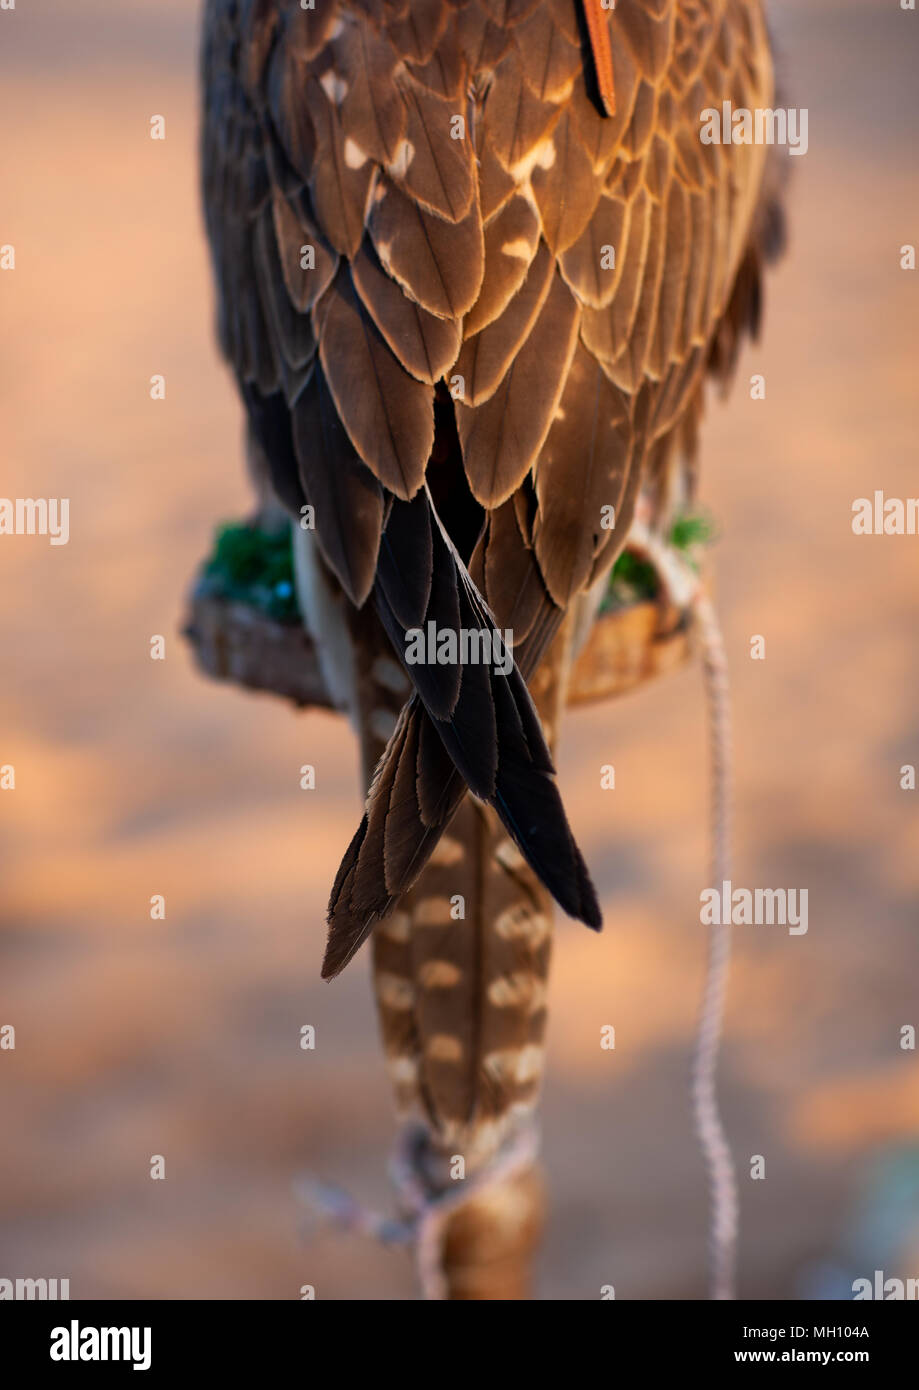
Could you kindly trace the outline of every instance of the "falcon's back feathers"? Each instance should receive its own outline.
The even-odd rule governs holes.
[[[353,605],[372,600],[402,662],[407,628],[511,627],[516,663],[507,679],[486,666],[405,666],[415,688],[372,783],[365,816],[332,890],[327,974],[334,973],[418,874],[467,786],[494,807],[525,857],[566,910],[597,926],[597,901],[560,804],[549,754],[525,686],[570,604],[609,569],[624,542],[641,492],[659,506],[672,490],[675,452],[691,445],[705,370],[727,368],[741,330],[756,319],[759,265],[769,220],[759,208],[766,150],[759,146],[701,144],[700,112],[728,100],[751,109],[772,103],[772,71],[760,0],[621,0],[613,12],[582,0],[322,0],[306,11],[295,0],[209,0],[206,10],[204,164],[206,210],[219,288],[221,338],[270,464],[275,491],[293,512],[310,503],[322,558]]]

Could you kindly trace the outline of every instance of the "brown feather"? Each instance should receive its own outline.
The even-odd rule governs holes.
[[[517,51],[512,51],[502,61],[497,69],[484,111],[485,129],[495,153],[505,167],[513,171],[520,162],[528,159],[549,136],[561,113],[560,106],[537,97],[523,80],[521,62]]]
[[[431,215],[384,178],[378,186],[369,221],[369,230],[377,255],[388,272],[413,299],[435,316],[455,320],[461,318],[474,304],[482,282],[484,263],[483,233],[477,205],[473,205],[465,219],[457,224]]]
[[[619,198],[604,196],[599,199],[585,231],[559,257],[560,270],[566,282],[581,302],[593,309],[604,309],[608,307],[617,291],[622,275],[630,204]],[[610,251],[614,263],[609,267]]]
[[[285,43],[291,52],[302,59],[312,59],[321,51],[331,35],[337,18],[338,4],[320,4],[308,9],[299,6],[287,8],[284,15]]]
[[[478,407],[493,396],[538,318],[553,283],[554,269],[551,255],[543,243],[540,248],[523,285],[498,319],[466,341],[456,363],[456,373],[462,380],[462,399],[467,406]]]
[[[384,486],[400,498],[411,498],[421,485],[433,442],[433,392],[410,376],[398,361],[354,292],[349,272],[342,267],[332,285],[312,312],[323,370],[338,413],[358,454]]]
[[[583,346],[579,345],[572,362],[558,412],[540,454],[534,474],[539,511],[534,529],[534,545],[547,588],[556,603],[563,608],[584,588],[597,554],[615,519],[625,486],[630,450],[630,414],[628,398],[609,382],[602,369]]]
[[[438,46],[429,60],[422,63],[409,62],[409,71],[415,80],[441,97],[449,99],[457,110],[463,109],[456,104],[461,102],[467,75],[467,67],[464,54],[458,43]]]
[[[533,12],[540,0],[478,0],[481,6],[496,24],[506,27],[510,27],[518,24]]]
[[[333,48],[338,72],[346,87],[340,108],[341,126],[346,138],[378,164],[387,164],[395,158],[406,127],[405,104],[393,81],[399,55],[391,43],[372,27],[364,24],[345,25]]]
[[[509,501],[490,514],[488,530],[480,544],[484,557],[481,581],[483,592],[501,627],[512,629],[515,651],[527,638],[549,598],[534,551],[522,538],[513,503]],[[476,573],[474,557],[472,572]]]
[[[484,137],[479,157],[478,181],[479,185],[479,198],[482,218],[486,223],[499,212],[514,195],[517,189],[517,183],[501,162],[490,139]]]
[[[540,238],[539,219],[527,199],[517,195],[510,200],[486,226],[484,232],[484,276],[477,299],[465,319],[463,327],[464,337],[469,338],[501,315],[524,281],[537,250]]]
[[[633,392],[637,390],[644,376],[650,376],[657,380],[661,376],[650,356],[650,347],[654,337],[666,249],[666,211],[661,204],[652,202],[648,254],[643,270],[640,299],[631,329],[613,366],[608,368],[611,378],[626,391]]]
[[[360,607],[367,599],[375,577],[383,518],[383,497],[379,483],[355,451],[337,413],[321,369],[317,368],[296,404],[292,415],[293,439],[298,461],[300,478],[308,503],[315,508],[316,535],[324,557],[353,603]]]
[[[691,256],[689,196],[679,184],[674,182],[670,188],[666,204],[666,228],[663,234],[666,248],[662,268],[662,276],[651,362],[654,374],[662,378],[671,362],[685,361],[689,348],[688,342],[677,336],[681,324]]]
[[[457,426],[468,480],[474,496],[486,507],[494,508],[511,495],[535,461],[560,398],[575,345],[579,318],[578,306],[560,277],[556,275],[534,326],[494,395],[484,404],[476,408],[457,402]]]
[[[568,40],[545,6],[540,6],[514,29],[514,38],[518,49],[523,79],[541,101],[558,102],[566,98],[582,68],[582,59],[579,45]]]
[[[553,160],[538,163],[532,174],[532,189],[542,216],[543,235],[555,254],[562,253],[580,237],[592,216],[600,194],[600,187],[590,160],[566,111],[552,133]]]
[[[317,144],[323,155],[313,162],[310,183],[310,192],[320,230],[342,255],[350,257],[358,250],[363,234],[365,216],[375,168],[368,156],[356,164],[345,144],[340,115],[314,76],[306,81],[303,97],[307,104],[316,132]]]
[[[311,178],[317,148],[317,136],[308,106],[303,96],[305,86],[309,79],[309,71],[305,62],[290,45],[278,44],[274,51],[269,70],[267,100],[271,119],[283,154],[304,183]]]
[[[466,54],[470,73],[493,71],[510,47],[511,39],[509,30],[494,22],[485,10],[477,4],[471,3],[459,8],[456,15],[456,35],[462,52]]]
[[[627,44],[634,55],[638,67],[647,79],[656,82],[662,77],[673,55],[673,30],[676,8],[674,4],[652,5],[623,3],[617,10],[614,20],[617,38]]]
[[[279,259],[271,210],[265,209],[258,219],[254,242],[254,253],[256,277],[263,310],[286,365],[293,368],[301,368],[311,362],[315,354],[316,346],[308,316],[297,311],[287,291]]]
[[[395,50],[407,60],[417,63],[425,63],[431,58],[438,40],[446,25],[450,10],[443,0],[412,0],[406,7],[404,15],[387,23],[387,32]]]
[[[462,221],[468,213],[473,201],[475,185],[469,141],[453,137],[456,103],[406,78],[399,87],[406,114],[406,132],[395,158],[386,164],[387,172],[396,184],[430,212],[453,223]]]
[[[366,241],[352,262],[352,279],[362,302],[402,366],[419,381],[432,384],[440,379],[456,359],[460,348],[462,333],[460,322],[436,317],[407,296],[400,286],[383,270],[370,245]]]
[[[582,313],[581,335],[586,347],[602,362],[609,365],[616,360],[627,344],[638,309],[650,242],[652,222],[652,204],[642,189],[631,203],[625,245],[617,258],[620,265],[620,282],[615,296],[609,308],[598,310],[587,307]]]
[[[305,313],[328,288],[337,270],[338,256],[304,215],[302,209],[297,209],[279,192],[275,192],[272,202],[272,212],[276,242],[284,283],[294,307],[301,313]],[[314,264],[310,267],[308,253],[311,249]],[[308,266],[302,265],[305,258]]]

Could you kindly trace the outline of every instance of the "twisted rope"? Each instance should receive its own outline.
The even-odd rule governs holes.
[[[692,1092],[694,1123],[708,1173],[711,1205],[709,1240],[710,1296],[714,1301],[735,1299],[735,1274],[738,1225],[738,1192],[733,1160],[720,1115],[716,1085],[716,1076],[730,964],[731,924],[722,922],[711,926],[706,980],[692,1069]],[[732,819],[731,794],[731,761],[732,739],[729,677],[723,638],[711,599],[700,592],[696,600],[696,617],[701,646],[710,731],[711,781],[711,882],[717,887],[728,878]]]
[[[365,1206],[342,1189],[304,1174],[295,1185],[296,1193],[305,1204],[344,1231],[361,1234],[387,1245],[414,1246],[417,1272],[423,1301],[446,1300],[448,1289],[443,1264],[444,1239],[447,1223],[456,1210],[490,1188],[498,1186],[536,1162],[540,1142],[533,1122],[519,1127],[489,1162],[469,1178],[458,1180],[454,1187],[445,1190],[433,1188],[424,1167],[429,1145],[429,1132],[421,1125],[409,1125],[400,1136],[390,1162],[390,1173],[404,1217],[392,1217]]]

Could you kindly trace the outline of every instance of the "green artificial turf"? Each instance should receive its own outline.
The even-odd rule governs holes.
[[[610,574],[608,585],[600,610],[601,614],[641,601],[655,599],[658,594],[658,577],[654,566],[628,550],[624,550],[617,559]],[[675,550],[682,553],[693,568],[698,569],[700,550],[714,538],[714,525],[707,515],[700,513],[687,513],[675,519],[667,543]]]
[[[289,526],[271,534],[245,523],[226,523],[217,531],[213,553],[204,565],[199,583],[200,593],[249,604],[277,621],[298,622],[300,617],[295,588],[291,534]]]
[[[199,592],[251,605],[280,623],[300,621],[294,578],[292,542],[289,527],[270,533],[244,523],[227,523],[218,528],[213,552],[204,565],[199,583]],[[658,578],[653,566],[626,549],[618,558],[611,572],[607,590],[600,611],[604,613],[643,600],[654,599],[658,592]],[[699,551],[715,537],[711,518],[701,513],[687,513],[675,519],[668,542],[697,569]]]

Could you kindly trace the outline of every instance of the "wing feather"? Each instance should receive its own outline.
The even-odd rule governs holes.
[[[322,368],[338,413],[358,454],[388,490],[400,498],[411,498],[421,486],[434,439],[433,391],[409,375],[397,360],[353,289],[350,271],[342,265],[332,285],[312,311]]]
[[[474,305],[481,286],[484,267],[484,244],[480,213],[476,203],[462,221],[453,223],[435,216],[401,192],[394,184],[383,178],[378,185],[368,224],[371,238],[380,261],[390,275],[408,295],[437,317],[455,320],[462,318]]]
[[[511,496],[535,461],[547,434],[563,388],[575,346],[580,309],[561,277],[555,274],[537,320],[493,396],[477,409],[460,402],[456,403],[457,427],[469,484],[476,499],[486,508],[494,508]]]

